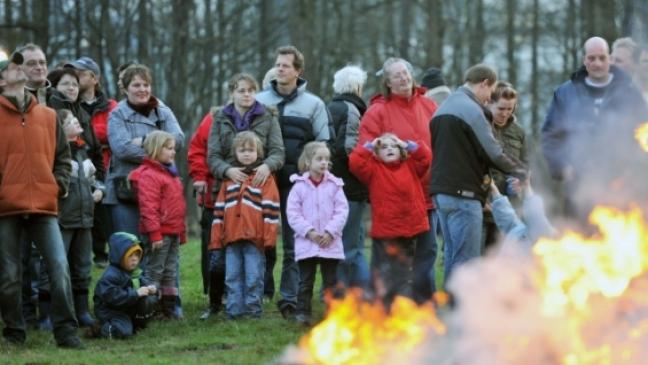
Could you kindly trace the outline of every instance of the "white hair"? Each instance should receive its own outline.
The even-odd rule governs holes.
[[[363,86],[367,79],[367,72],[358,66],[353,65],[349,65],[337,71],[334,75],[333,89],[335,93],[339,94],[346,93],[357,93],[359,88]]]

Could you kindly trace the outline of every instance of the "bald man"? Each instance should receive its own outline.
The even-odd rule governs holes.
[[[624,172],[619,168],[628,168],[619,161],[626,161],[636,150],[632,149],[636,144],[633,139],[633,131],[638,124],[648,120],[648,108],[640,92],[628,74],[611,64],[608,43],[601,37],[592,37],[585,42],[583,49],[583,66],[574,73],[569,80],[556,89],[542,129],[542,147],[552,177],[563,183],[565,215],[584,222],[594,202],[611,193],[613,186],[612,182]]]

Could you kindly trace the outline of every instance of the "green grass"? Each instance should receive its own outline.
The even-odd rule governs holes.
[[[209,364],[267,364],[280,356],[287,345],[297,343],[300,337],[306,333],[307,329],[282,318],[274,303],[264,304],[264,313],[261,319],[255,320],[226,321],[222,313],[216,318],[201,322],[198,317],[208,303],[207,298],[202,292],[202,282],[200,274],[200,255],[199,242],[192,241],[181,247],[181,287],[185,317],[183,321],[163,322],[152,322],[147,329],[128,340],[84,340],[85,350],[63,350],[56,347],[51,332],[28,330],[26,345],[16,347],[0,343],[0,364],[40,365],[59,364],[85,364],[89,365],[110,364],[170,364],[174,365]],[[314,300],[314,315],[316,319],[322,316],[324,308],[320,301]],[[442,258],[435,264],[437,285],[442,282]],[[279,248],[277,263],[275,267],[275,280],[279,281],[281,266],[281,251]],[[94,269],[92,289],[96,279],[100,277],[102,271]],[[370,243],[368,239],[366,252],[368,258]],[[320,287],[319,278],[315,288]]]
[[[163,322],[152,322],[147,329],[128,340],[84,340],[85,350],[64,350],[57,348],[51,332],[28,330],[26,344],[18,347],[0,343],[0,364],[42,365],[51,364],[171,364],[175,365],[196,364],[266,364],[279,357],[286,346],[297,342],[307,329],[282,318],[274,303],[265,304],[263,318],[256,320],[227,321],[221,313],[218,317],[207,321],[202,321],[197,318],[208,303],[206,296],[202,294],[202,281],[200,275],[199,242],[193,241],[181,247],[181,287],[185,317],[183,321]],[[324,307],[318,301],[314,301],[315,315],[321,315]],[[280,252],[274,274],[277,281],[280,276],[281,258]],[[102,271],[94,270],[92,289],[96,279],[100,277]]]

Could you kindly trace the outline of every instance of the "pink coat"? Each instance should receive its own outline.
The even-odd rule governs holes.
[[[307,258],[318,257],[344,260],[344,252],[342,240],[342,232],[348,216],[348,203],[342,188],[343,181],[328,172],[324,176],[322,182],[316,187],[309,178],[309,172],[300,175],[294,174],[289,178],[294,184],[288,196],[286,211],[289,224],[294,231],[295,243],[295,260],[299,261]],[[314,242],[308,239],[305,235],[312,229],[320,233],[329,232],[335,240],[326,248],[322,248]]]

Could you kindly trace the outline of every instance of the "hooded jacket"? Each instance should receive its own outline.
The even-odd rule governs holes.
[[[37,214],[58,215],[57,197],[67,195],[71,169],[70,152],[65,134],[54,110],[36,102],[35,98],[30,94],[26,94],[24,110],[19,110],[15,103],[4,96],[0,96],[0,216],[23,214]]]
[[[135,236],[123,233],[116,233],[109,239],[109,265],[97,282],[94,292],[94,311],[96,316],[100,321],[104,322],[112,318],[112,311],[119,311],[134,314],[136,311],[136,307],[140,298],[137,291],[140,287],[150,285],[153,283],[142,275],[142,270],[138,267],[132,272],[127,271],[123,268],[122,263],[126,254],[133,251],[135,246],[139,244]]]
[[[140,218],[139,228],[142,234],[147,234],[151,242],[163,240],[163,235],[178,235],[181,243],[186,243],[186,228],[185,224],[186,208],[182,183],[174,166],[168,167],[156,161],[146,158],[140,167],[132,172],[129,178],[137,194],[139,204]]]
[[[64,228],[72,229],[75,228],[93,228],[95,202],[92,195],[92,191],[97,188],[101,190],[103,186],[101,183],[95,180],[95,175],[96,169],[89,158],[87,151],[88,146],[80,137],[77,140],[69,142],[70,149],[72,157],[72,170],[69,187],[69,193],[67,197],[63,198],[59,198],[59,206],[60,210],[58,218],[59,225]]]
[[[370,142],[385,133],[392,133],[402,140],[422,141],[433,154],[429,124],[437,109],[436,103],[424,96],[426,88],[416,87],[409,99],[393,94],[385,97],[381,95],[373,98],[372,103],[360,122],[360,135],[358,143],[362,147],[366,142]],[[428,209],[434,208],[433,201],[427,193],[431,176],[429,171],[419,179],[424,192],[424,196]]]
[[[274,178],[269,176],[264,185],[259,187],[251,185],[255,175],[250,174],[248,180],[242,184],[236,183],[230,180],[225,180],[220,190],[214,206],[214,217],[211,234],[210,250],[221,249],[228,244],[240,241],[251,241],[262,253],[266,248],[275,247],[278,229],[280,208],[279,203],[279,195]]]
[[[369,195],[371,203],[372,222],[370,236],[379,239],[408,238],[429,230],[429,223],[423,188],[420,183],[420,179],[429,171],[431,153],[425,144],[409,144],[411,154],[406,160],[386,163],[373,155],[370,145],[364,146],[357,146],[350,156],[350,163],[351,171],[364,183],[369,187]]]
[[[301,175],[295,174],[291,176],[290,181],[295,184],[288,195],[286,211],[288,222],[294,231],[295,242],[294,247],[296,261],[314,257],[344,260],[344,250],[342,240],[342,232],[348,216],[348,203],[343,191],[343,181],[327,171],[317,186],[310,180],[310,174],[307,172]],[[307,233],[312,229],[321,234],[328,232],[334,239],[329,246],[324,248],[307,238]]]

